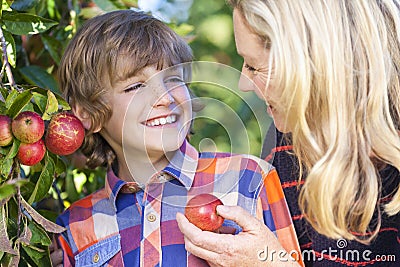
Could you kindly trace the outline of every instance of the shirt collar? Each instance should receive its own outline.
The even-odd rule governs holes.
[[[188,191],[191,187],[193,182],[194,177],[196,173],[198,162],[198,152],[186,139],[179,149],[178,149],[169,162],[169,164],[161,171],[167,173],[175,178],[183,184]],[[116,197],[120,190],[124,187],[135,186],[135,182],[127,182],[122,180],[117,177],[111,167],[107,174],[105,184],[105,190],[111,202],[115,204]]]

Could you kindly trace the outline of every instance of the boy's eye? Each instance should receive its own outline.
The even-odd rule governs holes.
[[[177,76],[171,76],[173,77],[169,77],[163,82],[168,83],[184,83],[183,79],[181,77]]]
[[[257,69],[251,66],[246,63],[245,66],[245,68],[252,72],[258,71],[257,70]]]
[[[141,83],[136,83],[132,85],[131,85],[125,89],[124,90],[125,94],[126,93],[137,90],[145,86],[145,84]]]
[[[164,82],[167,86],[171,86],[176,87],[186,84],[185,83],[181,77],[177,76],[171,76],[164,80]]]

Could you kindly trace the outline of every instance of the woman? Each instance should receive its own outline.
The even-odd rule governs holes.
[[[239,86],[244,91],[254,91],[268,103],[268,110],[278,130],[285,133],[283,138],[278,134],[279,153],[274,157],[274,163],[279,173],[293,218],[306,265],[321,266],[363,266],[367,265],[398,266],[400,259],[400,136],[400,4],[398,0],[333,1],[311,0],[292,1],[278,0],[229,0],[233,8],[235,40],[238,53],[245,59]],[[241,234],[234,236],[202,233],[178,213],[177,219],[181,230],[184,234],[187,250],[216,266],[244,266],[279,263],[283,265],[295,263],[286,258],[282,260],[275,253],[283,250],[268,230],[238,207],[219,207],[217,211],[226,218],[236,221],[244,229]],[[283,151],[293,149],[295,156]]]

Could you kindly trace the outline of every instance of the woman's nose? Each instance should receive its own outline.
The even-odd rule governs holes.
[[[241,91],[246,92],[254,91],[255,90],[254,86],[255,88],[254,82],[246,75],[242,72],[239,81],[238,86]]]

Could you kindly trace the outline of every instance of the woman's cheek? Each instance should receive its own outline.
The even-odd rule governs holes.
[[[267,94],[266,93],[267,89],[266,87],[267,83],[267,79],[266,78],[259,75],[256,75],[253,80],[258,90],[256,91],[257,95],[261,96],[265,99]]]

